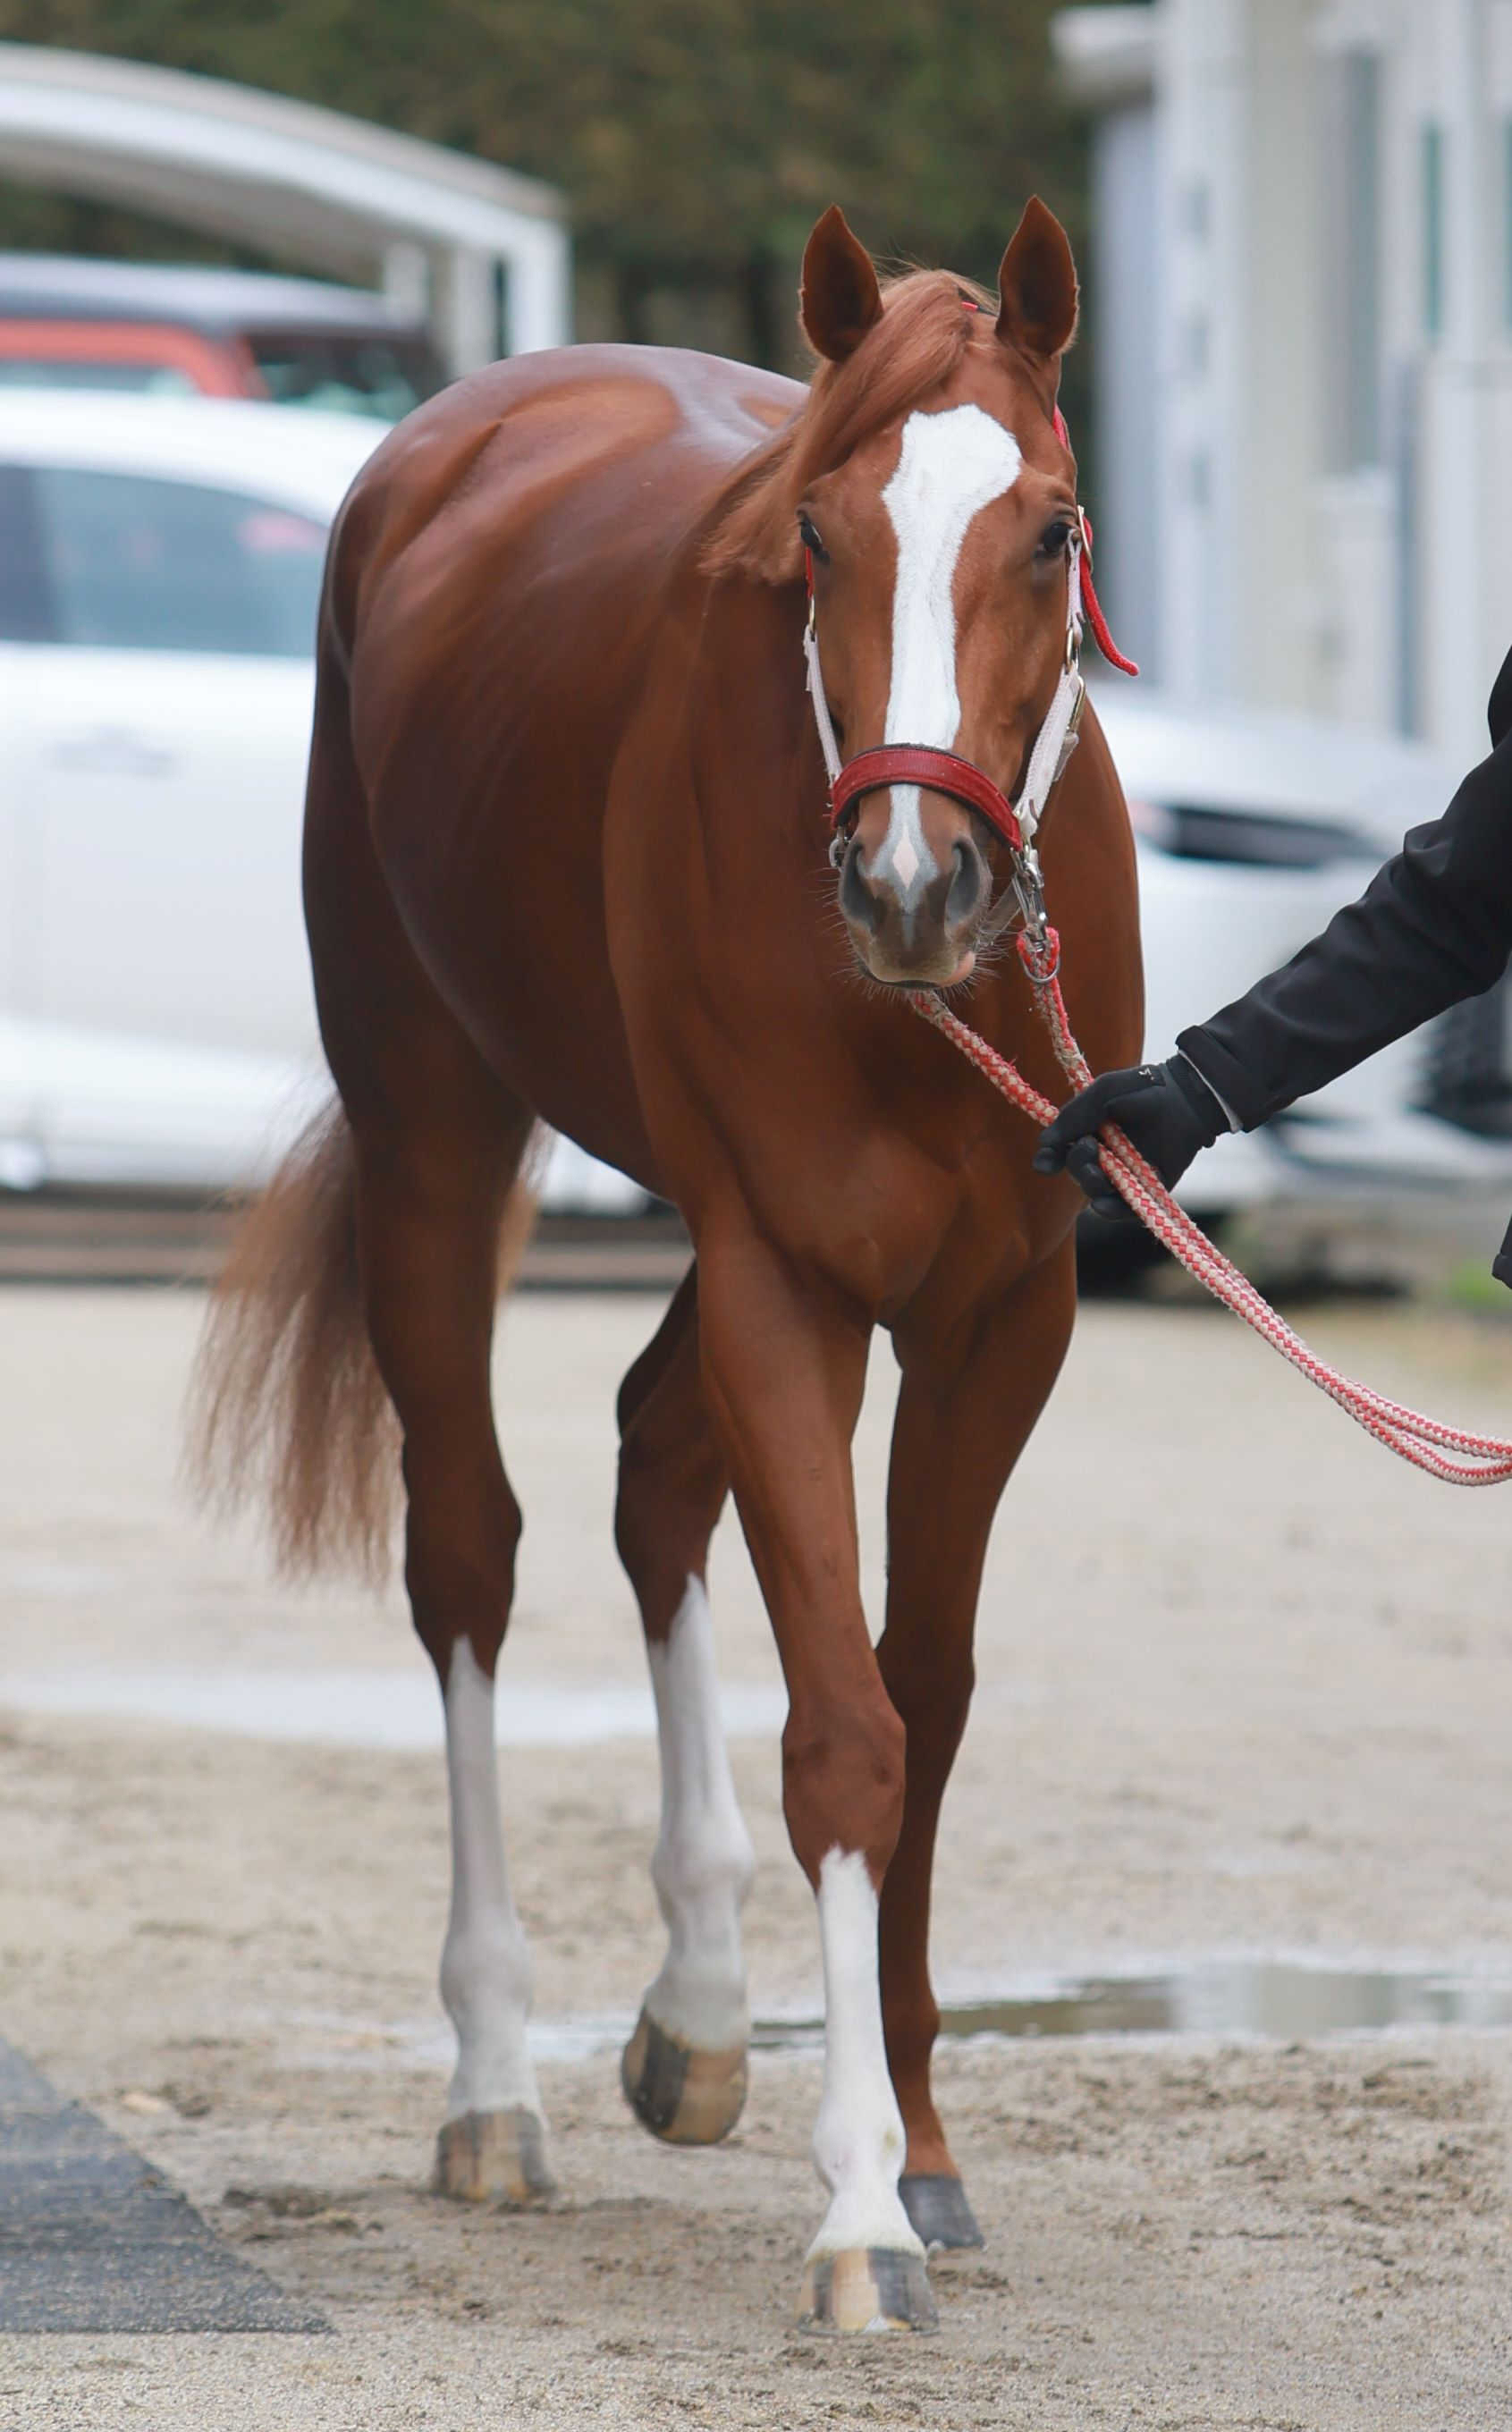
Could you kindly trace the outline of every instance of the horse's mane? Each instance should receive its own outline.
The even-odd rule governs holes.
[[[819,363],[804,401],[778,431],[735,465],[709,510],[700,559],[704,571],[716,577],[740,572],[773,583],[792,580],[801,570],[803,554],[795,519],[798,503],[810,480],[842,463],[859,445],[947,380],[975,339],[992,340],[998,299],[946,272],[914,270],[883,284],[883,313],[847,360]]]

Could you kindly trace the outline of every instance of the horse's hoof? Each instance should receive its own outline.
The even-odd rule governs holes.
[[[924,2259],[914,2253],[884,2248],[860,2248],[811,2256],[806,2270],[800,2327],[838,2334],[906,2329],[930,2333],[938,2329],[938,2315]]]
[[[544,2122],[523,2105],[494,2112],[470,2112],[445,2122],[438,2135],[433,2187],[435,2192],[459,2200],[514,2206],[541,2205],[550,2202],[557,2192],[546,2157]]]
[[[626,2099],[639,2122],[662,2140],[684,2144],[713,2144],[726,2136],[741,2115],[747,2088],[746,2052],[743,2046],[721,2052],[701,2052],[669,2034],[643,2009],[621,2060],[621,2083]]]
[[[910,2224],[926,2249],[981,2249],[985,2242],[959,2176],[946,2172],[905,2172],[898,2182],[898,2192]]]

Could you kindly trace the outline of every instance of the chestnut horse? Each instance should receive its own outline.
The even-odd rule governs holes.
[[[670,1941],[622,2062],[629,2103],[657,2136],[712,2142],[741,2110],[749,2018],[739,1920],[753,1865],[722,1741],[705,1577],[709,1536],[732,1486],[787,1678],[783,1798],[792,1847],[816,1896],[828,2038],[813,2153],[829,2202],[807,2255],[805,2316],[838,2328],[933,2322],[926,2246],[980,2242],[931,2094],[930,1881],[939,1809],[969,1706],[979,1573],[1001,1491],[1056,1378],[1073,1324],[1075,1184],[1032,1175],[1033,1133],[911,1009],[905,987],[962,988],[971,1020],[1048,1092],[1062,1093],[1016,956],[993,952],[1004,848],[977,810],[927,784],[877,785],[856,802],[831,858],[824,763],[800,657],[810,561],[828,709],[845,752],[904,742],[967,757],[1001,789],[1019,784],[1068,660],[1077,490],[1055,397],[1078,293],[1065,234],[1037,199],[1025,211],[991,300],[945,273],[909,273],[886,288],[837,210],[819,221],[804,256],[801,322],[820,363],[810,386],[676,350],[595,346],[501,363],[440,395],[394,431],[356,481],[333,531],[321,619],[303,879],[320,1026],[340,1102],[272,1188],[223,1281],[201,1373],[201,1455],[243,1464],[263,1429],[283,1552],[297,1562],[383,1537],[391,1402],[401,1431],[409,1599],[445,1698],[454,1881],[440,1984],[459,2042],[436,2172],[448,2193],[527,2203],[551,2191],[546,2126],[526,2037],[531,1964],[508,1883],[498,1803],[492,1699],[522,1523],[496,1446],[488,1370],[501,1222],[535,1124],[546,1123],[679,1207],[695,1258],[620,1393],[617,1541],[642,1613],[659,1725],[664,1807],[652,1870]],[[1142,1044],[1133,851],[1117,776],[1090,713],[1044,828],[1045,871],[1075,1024],[1096,1065],[1127,1065]],[[876,1326],[889,1328],[901,1372],[890,1469],[886,1624],[874,1648],[859,1592],[851,1442]]]

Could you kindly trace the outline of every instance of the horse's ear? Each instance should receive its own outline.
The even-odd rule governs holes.
[[[1001,262],[999,276],[1000,310],[996,325],[997,336],[1005,343],[1036,356],[1053,360],[1067,348],[1076,330],[1079,304],[1078,279],[1069,243],[1062,225],[1037,195],[1031,195]]]
[[[800,319],[806,334],[818,354],[833,363],[846,360],[881,315],[883,307],[875,271],[869,254],[854,235],[838,205],[832,205],[813,227],[805,250],[800,293]]]

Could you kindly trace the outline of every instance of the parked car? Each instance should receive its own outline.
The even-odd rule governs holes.
[[[121,262],[48,255],[0,254],[0,388],[79,388],[162,396],[242,397],[396,420],[445,383],[445,371],[424,323],[380,294],[305,279],[232,270]]]
[[[0,1188],[51,1184],[221,1187],[263,1175],[323,1089],[299,900],[299,838],[314,690],[313,643],[328,526],[355,472],[382,433],[371,421],[313,413],[295,420],[268,405],[0,392]],[[547,1178],[552,1205],[643,1208],[641,1191],[562,1143]]]
[[[299,830],[313,691],[312,646],[327,528],[380,431],[371,421],[251,403],[0,391],[0,1187],[53,1183],[214,1186],[257,1178],[323,1085],[298,901]],[[1106,687],[1098,700],[1138,830],[1151,1054],[1300,944],[1358,887],[1408,825],[1445,803],[1457,773],[1394,738],[1247,713],[1202,714],[1138,689]],[[1353,1201],[1482,1182],[1512,1196],[1512,1117],[1503,990],[1383,1055],[1255,1138],[1225,1140],[1191,1169],[1186,1196],[1206,1215],[1270,1201]],[[640,1208],[644,1194],[563,1145],[552,1191],[564,1205]]]

